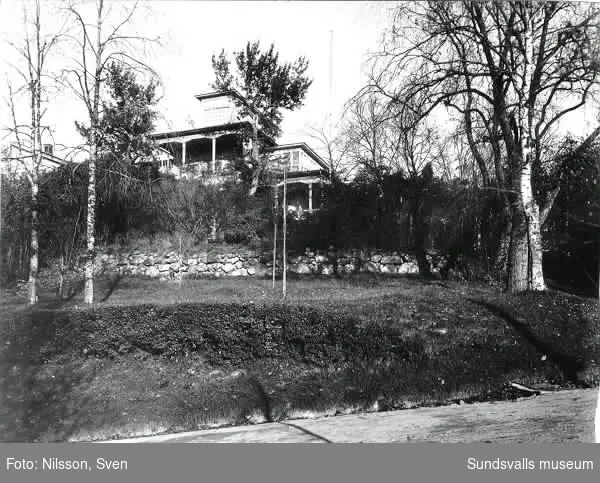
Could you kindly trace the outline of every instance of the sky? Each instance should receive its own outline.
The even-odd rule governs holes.
[[[331,105],[334,120],[341,115],[345,102],[360,89],[366,79],[365,63],[370,52],[376,49],[386,22],[386,12],[393,4],[368,2],[210,1],[145,1],[133,26],[138,33],[150,37],[160,37],[160,45],[154,43],[145,57],[147,62],[160,76],[163,95],[158,107],[157,131],[186,126],[195,94],[211,91],[210,84],[215,80],[210,57],[222,49],[230,53],[243,48],[248,41],[258,40],[265,49],[273,42],[283,61],[293,61],[301,55],[309,60],[308,74],[313,80],[302,108],[285,114],[281,143],[305,141],[318,148],[307,133],[310,126],[323,126]],[[64,90],[49,104],[46,121],[53,126],[56,141],[62,143],[79,142],[73,125],[75,119],[85,119],[85,113],[80,102]],[[5,39],[19,39],[20,1],[0,0],[0,35]],[[73,54],[73,48],[63,47],[58,63]],[[49,12],[58,12],[58,3],[44,2]],[[47,15],[48,29],[52,28],[59,15]],[[2,77],[15,75],[5,62]],[[4,51],[5,60],[14,59],[14,52],[9,48]],[[4,124],[9,113],[2,104],[0,115]],[[92,14],[93,5],[89,2],[82,10],[84,14]],[[332,76],[330,90],[330,61]]]
[[[375,49],[383,27],[386,5],[355,2],[165,2],[154,3],[153,8],[164,24],[170,26],[166,44],[168,53],[159,57],[156,63],[165,85],[164,114],[168,121],[179,123],[187,104],[194,101],[193,94],[209,91],[214,78],[210,57],[224,48],[228,52],[241,49],[250,40],[258,40],[266,49],[272,42],[280,54],[280,58],[290,62],[303,55],[309,60],[308,74],[313,80],[302,108],[285,114],[281,142],[290,142],[302,137],[307,125],[323,124],[329,109],[330,98],[329,79],[330,41],[332,37],[332,75],[331,103],[334,116],[341,114],[344,103],[361,88],[366,78],[363,65],[370,51]]]
[[[284,115],[282,143],[305,141],[318,151],[322,147],[307,134],[310,126],[324,126],[331,105],[333,119],[339,119],[346,101],[362,87],[367,79],[367,61],[370,53],[376,50],[384,30],[389,24],[389,10],[395,5],[391,2],[324,1],[176,1],[143,1],[131,27],[140,35],[160,38],[160,44],[153,43],[141,57],[160,75],[162,96],[158,109],[157,131],[186,127],[196,101],[193,96],[211,90],[210,85],[214,78],[211,62],[212,55],[223,49],[230,53],[243,48],[248,41],[259,40],[264,48],[274,44],[282,60],[293,61],[299,56],[305,56],[309,62],[308,74],[313,80],[302,108]],[[22,4],[20,0],[0,0],[0,30],[2,66],[0,84],[0,123],[5,127],[10,120],[5,102],[7,78],[18,84],[12,64],[17,62],[14,50],[5,42],[22,40],[21,14]],[[74,120],[86,120],[83,105],[66,89],[50,98],[45,122],[54,130],[56,144],[75,144],[81,142],[74,127]],[[566,128],[581,136],[590,129],[595,117],[590,111],[575,113],[565,124]],[[50,31],[59,26],[61,2],[43,0],[45,27]],[[60,69],[74,54],[74,49],[64,43],[61,52],[53,60],[52,68]],[[133,1],[115,2],[113,21],[119,17],[120,8],[130,9]],[[94,4],[85,0],[80,10],[84,16],[93,14]],[[331,90],[329,69],[332,65]],[[24,115],[29,115],[25,104]]]

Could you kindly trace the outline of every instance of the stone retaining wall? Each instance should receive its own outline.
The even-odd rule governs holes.
[[[143,253],[139,251],[112,253],[99,252],[96,261],[96,273],[115,274],[138,276],[168,280],[178,280],[184,278],[217,277],[230,276],[234,277],[255,276],[268,276],[272,270],[272,252],[260,252],[247,249],[239,249],[235,251],[200,251],[196,253],[181,255],[175,252],[161,253],[155,252]],[[418,274],[419,270],[416,258],[411,254],[396,252],[386,252],[379,250],[315,250],[307,249],[302,253],[288,254],[288,271],[297,274],[318,274],[322,275],[347,274],[364,272],[388,274]],[[55,265],[41,270],[39,282],[43,285],[55,285],[58,271]],[[83,262],[65,275],[65,282],[70,282],[83,277]],[[437,273],[445,261],[443,256],[427,255],[433,273]],[[280,259],[276,267],[277,272],[281,272]]]

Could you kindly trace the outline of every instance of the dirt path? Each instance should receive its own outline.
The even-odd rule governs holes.
[[[453,406],[342,416],[309,420],[301,420],[173,434],[126,440],[119,442],[173,442],[192,443],[217,442],[380,442],[594,442],[594,421],[598,389],[564,391],[511,401],[457,405]]]

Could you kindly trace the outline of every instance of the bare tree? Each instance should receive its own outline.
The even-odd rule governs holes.
[[[368,95],[353,100],[347,109],[345,122],[343,130],[347,143],[346,151],[353,170],[381,186],[385,175],[389,174],[394,166],[390,161],[396,158],[394,150],[396,144],[390,141],[391,134],[389,121],[390,117],[386,105],[378,95]]]
[[[68,9],[76,25],[76,31],[71,38],[74,43],[78,58],[73,59],[74,66],[68,70],[68,82],[76,95],[84,104],[87,116],[86,136],[88,164],[87,231],[87,250],[86,255],[84,301],[89,304],[93,303],[94,295],[95,227],[96,195],[96,172],[98,160],[102,153],[103,133],[100,127],[103,94],[107,70],[112,63],[120,63],[140,72],[152,72],[148,65],[141,60],[137,49],[156,39],[150,39],[141,35],[134,31],[133,24],[138,7],[137,2],[124,8],[118,12],[113,11],[114,3],[104,0],[96,0],[93,19],[87,19],[83,7],[72,4]]]
[[[35,304],[38,298],[37,291],[37,277],[39,262],[38,217],[38,203],[39,179],[43,161],[43,148],[42,141],[44,134],[50,130],[43,123],[49,88],[56,86],[56,79],[49,70],[50,57],[55,51],[64,34],[64,26],[51,33],[44,28],[44,17],[39,0],[35,0],[28,11],[28,6],[23,2],[23,39],[19,42],[9,42],[17,53],[20,63],[13,66],[18,76],[24,83],[14,91],[12,84],[8,84],[8,105],[12,122],[10,132],[15,148],[10,156],[21,165],[21,171],[26,177],[31,187],[31,229],[29,270],[28,279],[29,291],[28,300],[30,304]],[[29,122],[20,123],[17,111],[17,97],[24,93],[28,99]]]
[[[325,158],[329,166],[332,179],[343,181],[348,181],[352,173],[352,166],[348,158],[348,152],[350,145],[350,141],[341,128],[334,134],[323,125],[319,126],[308,126],[306,133],[319,144],[326,154]]]
[[[598,11],[595,7],[565,2],[465,2],[436,2],[404,4],[396,10],[393,27],[381,52],[376,56],[372,80],[367,90],[387,97],[392,105],[407,108],[416,103],[423,107],[421,115],[426,116],[443,106],[460,110],[464,116],[467,140],[485,183],[506,194],[504,198],[511,222],[508,287],[512,291],[545,290],[542,270],[541,227],[556,197],[558,188],[551,190],[541,199],[534,196],[532,171],[542,160],[544,143],[559,121],[585,104],[596,85],[600,65],[597,59],[597,27]],[[487,144],[492,152],[493,170],[482,156],[473,133],[475,124],[487,130]]]
[[[411,111],[405,110],[398,115],[391,117],[388,122],[390,126],[390,146],[387,151],[391,157],[388,162],[397,170],[405,173],[407,177],[413,179],[421,175],[426,166],[433,163],[433,161],[443,155],[445,144],[441,135],[426,119],[420,119]]]

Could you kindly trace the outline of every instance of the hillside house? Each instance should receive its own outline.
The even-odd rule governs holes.
[[[218,184],[228,181],[239,181],[239,174],[235,169],[236,162],[248,158],[252,149],[252,137],[253,117],[258,114],[236,90],[212,92],[195,96],[194,117],[191,127],[164,132],[154,133],[152,137],[158,146],[155,158],[161,172],[171,174],[177,177],[195,177],[204,179],[208,183]],[[283,186],[282,174],[276,172],[277,159],[289,159],[288,176],[288,208],[300,215],[318,210],[320,206],[321,188],[323,183],[327,183],[329,178],[329,168],[326,162],[305,143],[278,145],[274,139],[259,130],[258,134],[263,156],[267,156],[267,171],[271,171],[272,176],[264,176],[263,186],[274,184]],[[243,115],[238,105],[243,104],[249,114]]]

